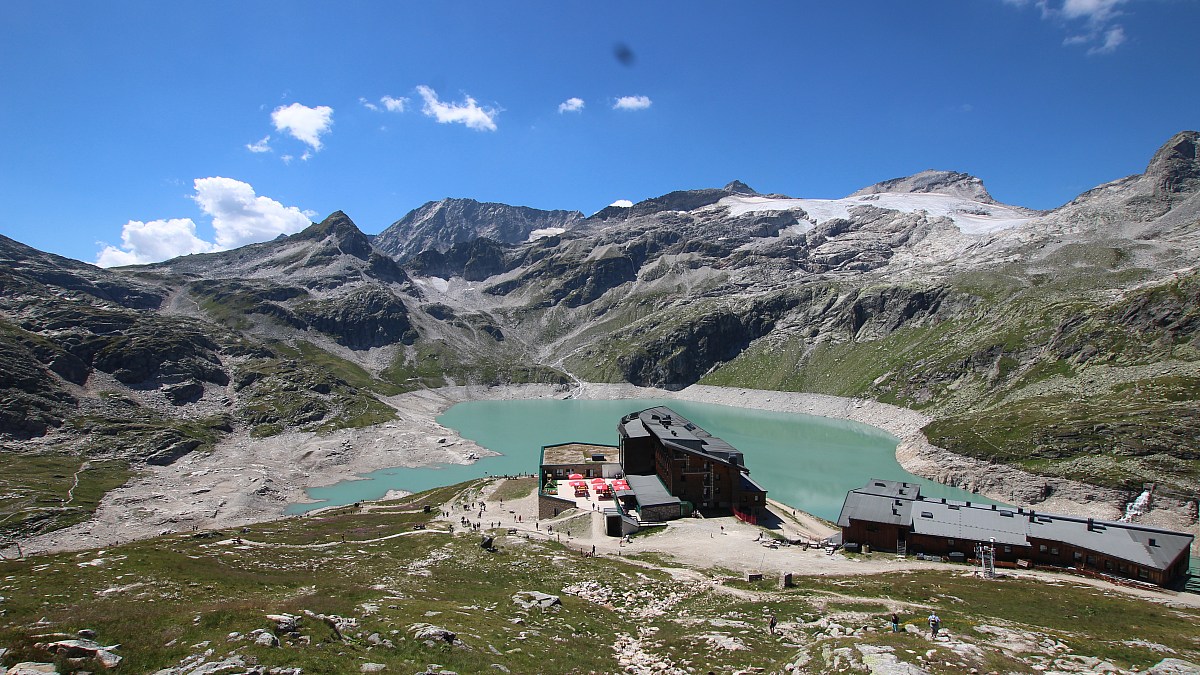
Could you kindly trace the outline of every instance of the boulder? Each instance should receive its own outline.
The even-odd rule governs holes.
[[[1150,675],[1182,675],[1200,672],[1200,664],[1176,658],[1165,658],[1145,672]]]
[[[425,623],[417,623],[409,626],[409,632],[413,634],[414,638],[418,640],[432,642],[443,642],[451,644],[455,643],[457,639],[456,633],[444,628]]]
[[[7,671],[7,675],[36,675],[55,674],[57,671],[55,665],[51,663],[22,662],[15,665]]]
[[[289,633],[297,630],[300,618],[289,614],[268,614],[265,618],[275,623],[277,631],[283,633]]]
[[[365,673],[374,673],[386,670],[386,665],[379,663],[363,663],[360,667],[360,672]]]
[[[255,644],[268,647],[276,647],[279,645],[279,641],[277,637],[271,633],[267,632],[262,632],[255,639]]]
[[[535,591],[521,591],[512,596],[513,602],[526,609],[539,608],[544,610],[557,605],[562,605],[559,596],[544,593]]]
[[[123,658],[111,652],[119,647],[119,645],[103,646],[89,639],[75,639],[73,640],[62,640],[44,645],[47,651],[66,658],[93,658],[107,669],[117,668]]]

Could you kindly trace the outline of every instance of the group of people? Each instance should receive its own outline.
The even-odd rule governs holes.
[[[935,612],[931,612],[927,619],[931,638],[936,638],[941,628],[941,619]],[[890,619],[890,625],[893,633],[900,633],[900,619],[898,613],[892,612]]]

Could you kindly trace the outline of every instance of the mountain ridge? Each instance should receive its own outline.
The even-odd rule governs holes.
[[[1200,323],[1191,319],[1200,304],[1200,203],[1195,132],[1183,132],[1157,149],[1143,174],[1102,185],[1047,213],[996,204],[974,177],[945,171],[879,183],[843,200],[809,200],[759,194],[737,180],[720,189],[680,190],[585,219],[576,211],[517,213],[477,202],[431,202],[387,253],[340,210],[294,235],[227,251],[194,255],[145,266],[103,270],[0,239],[0,328],[8,337],[0,390],[13,403],[0,423],[0,451],[18,456],[20,439],[39,438],[38,447],[85,453],[90,435],[114,438],[105,452],[129,462],[168,461],[218,442],[234,429],[257,435],[381,423],[394,414],[381,397],[421,388],[463,384],[618,382],[673,389],[697,383],[867,397],[919,410],[933,418],[929,439],[953,452],[1130,491],[1146,481],[1181,491],[1200,486],[1200,465],[1179,440],[1200,430]],[[507,242],[490,238],[500,216],[513,216]],[[458,218],[445,237],[429,228]],[[963,188],[958,196],[935,191],[948,185]]]

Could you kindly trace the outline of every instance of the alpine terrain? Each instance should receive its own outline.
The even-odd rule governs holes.
[[[1028,500],[1045,499],[1062,478],[1129,501],[1152,485],[1155,497],[1193,509],[1200,482],[1200,312],[1200,165],[1197,132],[1185,130],[1154,152],[1144,172],[1099,186],[1046,213],[996,202],[976,176],[931,170],[865,187],[842,199],[810,199],[758,193],[743,183],[679,191],[591,215],[449,199],[428,203],[371,238],[339,211],[300,233],[228,251],[188,256],[152,265],[106,270],[38,251],[0,236],[0,451],[6,470],[0,529],[11,541],[83,521],[110,491],[147,466],[167,465],[233,438],[387,425],[397,416],[386,397],[452,385],[623,383],[674,391],[695,384],[824,394],[874,400],[919,411],[930,420],[923,431],[932,445],[954,454],[935,471],[943,481],[1014,497],[987,466],[1009,465],[1046,481]]]

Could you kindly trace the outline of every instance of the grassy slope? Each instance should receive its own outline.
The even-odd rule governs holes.
[[[380,511],[361,513],[350,507],[310,517],[253,525],[248,532],[160,538],[109,549],[0,562],[0,591],[5,595],[0,644],[10,648],[2,663],[46,659],[34,635],[93,628],[103,644],[121,643],[122,672],[152,672],[213,648],[212,661],[236,653],[266,666],[299,666],[307,673],[356,673],[361,662],[385,663],[389,671],[414,672],[436,662],[456,672],[486,672],[499,663],[515,673],[613,672],[619,668],[611,646],[618,635],[640,638],[649,658],[723,672],[755,666],[778,672],[803,650],[810,654],[809,672],[827,672],[839,648],[870,644],[894,647],[900,659],[912,662],[932,648],[924,667],[935,673],[961,672],[970,667],[1026,672],[1038,652],[1002,655],[984,646],[981,656],[963,658],[918,636],[866,631],[850,638],[828,638],[811,622],[824,617],[849,627],[882,626],[884,613],[899,606],[905,621],[915,622],[936,607],[950,632],[969,642],[980,638],[973,625],[1000,625],[1067,643],[1073,651],[1143,668],[1163,658],[1145,643],[1163,645],[1194,661],[1200,654],[1193,634],[1200,612],[1168,608],[1076,584],[1010,580],[984,584],[969,575],[934,570],[849,578],[801,577],[796,588],[776,593],[772,583],[742,585],[739,594],[713,592],[712,584],[674,581],[666,572],[607,558],[583,559],[556,544],[499,536],[500,553],[483,552],[476,536],[427,530],[413,534],[413,525],[428,522],[423,504],[439,507],[466,485],[411,496]],[[261,647],[226,636],[274,626],[263,615],[305,610],[357,618],[361,624],[340,641],[323,623],[304,618],[300,630],[312,644],[284,636],[280,648]],[[562,595],[562,608],[547,613],[519,609],[510,596],[526,589]],[[464,646],[427,645],[412,638],[409,627],[428,622],[456,632]],[[610,590],[610,601],[601,606],[561,591],[565,585],[593,581]],[[746,650],[713,650],[699,634],[721,634],[741,640]],[[788,637],[774,639],[763,631],[767,611],[777,614]],[[393,648],[369,644],[372,632],[395,643]],[[226,540],[237,534],[256,544],[240,546]]]
[[[701,380],[706,384],[863,396],[927,411],[937,420],[926,429],[932,442],[962,454],[1018,464],[1037,472],[1132,489],[1147,481],[1187,493],[1200,487],[1200,454],[1193,452],[1194,439],[1200,436],[1200,354],[1191,325],[1200,278],[1191,275],[1165,285],[1133,291],[1117,303],[1096,300],[1079,279],[1037,278],[1030,285],[1002,270],[992,274],[976,273],[957,280],[958,290],[979,299],[976,310],[939,322],[903,326],[883,336],[814,342],[798,336],[763,339]],[[1119,270],[1106,280],[1111,284],[1137,277],[1137,271]]]

